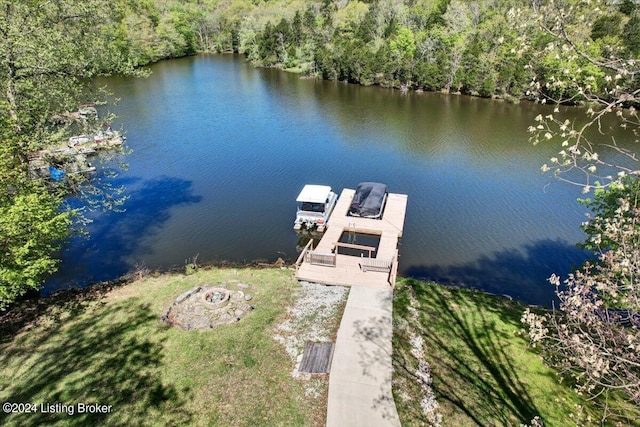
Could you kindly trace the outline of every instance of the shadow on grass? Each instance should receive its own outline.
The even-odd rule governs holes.
[[[157,317],[146,304],[128,300],[104,306],[101,289],[93,289],[89,292],[67,293],[63,302],[60,296],[47,300],[36,308],[21,315],[15,314],[2,326],[0,389],[1,401],[76,405],[80,403],[112,405],[110,413],[57,413],[44,413],[39,409],[37,413],[0,415],[0,424],[21,425],[87,425],[98,424],[121,425],[147,425],[151,419],[157,418],[156,423],[167,425],[181,425],[189,422],[192,416],[184,407],[190,390],[179,390],[163,383],[158,370],[163,362],[163,338]]]
[[[370,289],[370,297],[375,303],[370,302],[370,311],[377,314],[354,320],[350,351],[356,351],[362,384],[366,384],[357,391],[363,393],[356,398],[373,412],[379,414],[376,418],[384,420],[385,424],[392,426],[397,425],[398,416],[392,394],[392,315],[393,293],[391,289],[386,290]],[[360,313],[359,305],[351,309],[351,317]],[[344,358],[336,363],[345,362],[349,363],[351,358]],[[334,364],[336,359],[334,354]]]
[[[496,252],[491,257],[485,256],[474,262],[450,267],[419,265],[410,266],[403,271],[404,276],[477,289],[499,295],[506,295],[527,303],[550,307],[555,298],[555,288],[546,281],[554,273],[565,276],[583,263],[591,254],[561,240],[551,240],[547,239],[526,245],[522,251],[512,249]]]
[[[433,386],[439,402],[447,401],[456,408],[453,412],[464,414],[463,416],[454,416],[457,422],[465,418],[478,425],[517,425],[528,422],[539,413],[524,384],[519,380],[518,367],[513,365],[513,357],[508,354],[509,343],[514,339],[513,335],[497,328],[494,320],[464,301],[466,295],[440,287],[430,286],[412,279],[407,279],[403,285],[397,289],[394,307],[396,315],[406,320],[414,331],[424,339],[426,350],[429,356]],[[500,303],[499,299],[478,293],[473,299],[508,324],[518,325],[521,312],[517,307]],[[403,330],[396,330],[396,350],[394,354],[395,373],[414,381],[414,371],[404,354],[409,354],[411,345]],[[426,423],[428,419],[412,406],[405,410],[404,422],[408,418],[418,423]],[[412,291],[420,303],[415,307],[419,315],[415,316],[409,311]],[[448,424],[452,421],[452,414],[444,414]]]
[[[74,288],[66,289],[44,298],[32,296],[13,303],[5,310],[0,312],[0,344],[12,341],[16,335],[23,331],[27,330],[44,322],[59,323],[64,315],[73,317],[82,313],[94,302],[102,300],[106,292],[112,289],[130,283],[125,278],[115,281],[98,283],[84,289]]]

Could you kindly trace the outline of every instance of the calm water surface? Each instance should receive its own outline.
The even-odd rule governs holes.
[[[44,294],[65,286],[115,278],[140,264],[153,269],[184,266],[185,259],[199,254],[199,261],[225,260],[236,261],[295,259],[298,237],[292,229],[297,194],[306,183],[328,184],[338,191],[356,186],[360,181],[384,181],[391,191],[410,195],[404,237],[401,243],[400,274],[460,284],[510,296],[532,303],[547,304],[552,298],[552,289],[545,279],[552,273],[566,273],[585,257],[574,245],[583,239],[579,226],[585,217],[583,208],[575,202],[579,192],[540,173],[540,166],[555,152],[554,147],[532,147],[525,131],[537,114],[550,112],[545,107],[429,93],[410,93],[306,79],[276,70],[254,69],[239,57],[218,55],[171,60],[154,65],[149,79],[111,78],[103,80],[121,101],[114,110],[126,132],[132,153],[127,159],[129,166],[114,182],[126,185],[129,196],[124,213],[95,214],[88,239],[75,239],[63,252],[61,271],[47,285]]]

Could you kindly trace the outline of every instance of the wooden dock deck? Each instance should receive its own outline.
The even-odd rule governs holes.
[[[341,194],[327,225],[327,229],[319,242],[310,241],[300,255],[296,263],[296,279],[332,285],[381,287],[389,287],[394,285],[397,272],[398,258],[398,241],[402,236],[407,204],[408,195],[392,193],[388,194],[382,219],[371,219],[348,216],[348,211],[355,192],[353,189],[344,189]],[[353,256],[340,254],[337,246],[351,247],[360,245],[340,244],[336,245],[344,232],[380,236],[375,258]]]

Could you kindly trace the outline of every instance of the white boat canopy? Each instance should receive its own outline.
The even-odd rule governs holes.
[[[297,197],[296,202],[322,203],[326,203],[327,199],[328,199],[331,192],[331,187],[322,185],[305,185],[305,186]]]

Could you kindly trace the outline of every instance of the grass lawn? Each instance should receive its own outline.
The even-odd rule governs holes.
[[[0,424],[13,426],[62,425],[124,425],[301,426],[324,425],[326,413],[326,386],[319,395],[306,393],[304,381],[291,376],[295,363],[273,336],[274,328],[287,317],[287,306],[293,302],[299,285],[288,270],[213,269],[200,271],[192,275],[165,275],[145,278],[124,286],[98,286],[86,292],[78,292],[30,302],[12,316],[5,316],[0,327],[0,401],[37,403],[38,413],[0,415]],[[197,285],[215,284],[228,280],[237,280],[249,284],[255,308],[236,324],[205,331],[186,331],[165,325],[160,318],[177,296]],[[40,403],[75,405],[82,402],[112,405],[111,412],[106,414],[44,414],[40,412]]]
[[[148,277],[123,286],[99,285],[84,291],[68,292],[28,303],[0,317],[0,402],[36,404],[36,413],[0,414],[0,426],[72,425],[165,426],[173,425],[224,426],[323,426],[326,417],[327,377],[293,375],[295,347],[304,345],[311,323],[335,335],[340,318],[340,308],[332,315],[318,315],[332,311],[323,305],[324,296],[315,297],[293,279],[291,271],[276,269],[207,269],[188,276],[174,274]],[[520,426],[539,416],[546,426],[599,425],[599,411],[563,384],[529,347],[519,320],[525,307],[509,300],[470,290],[450,288],[408,279],[398,279],[394,301],[394,397],[403,426],[439,424],[443,426]],[[205,331],[186,331],[166,325],[159,319],[177,296],[197,285],[211,285],[231,281],[248,283],[254,309],[236,324]],[[43,413],[41,403],[54,412],[56,403],[76,407],[80,403],[111,405],[109,413]],[[609,425],[630,425],[629,420],[610,419]],[[417,381],[420,377],[432,386],[429,391]],[[283,346],[282,333],[293,333]],[[432,412],[427,416],[421,407],[430,405]],[[630,418],[639,411],[631,408]],[[318,313],[308,308],[318,305]]]
[[[520,318],[525,307],[506,298],[493,296],[477,291],[451,288],[409,279],[398,279],[394,301],[394,396],[401,420],[405,426],[429,425],[434,418],[425,415],[420,405],[425,393],[416,380],[418,364],[414,348],[419,341],[426,361],[429,365],[433,393],[438,404],[435,412],[441,416],[443,426],[516,426],[530,423],[534,416],[540,416],[545,426],[600,425],[600,413],[565,384],[561,384],[557,375],[543,364],[539,356],[528,347],[528,340],[522,333]],[[609,419],[609,425],[628,425],[633,421]],[[628,416],[639,419],[637,409]]]

